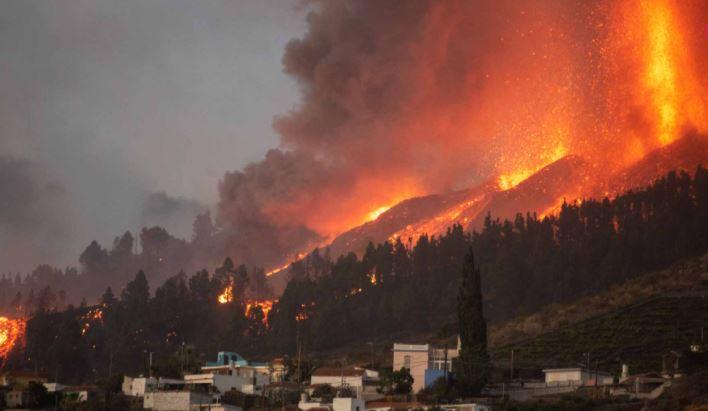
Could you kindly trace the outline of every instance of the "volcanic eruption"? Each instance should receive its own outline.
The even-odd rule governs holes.
[[[305,37],[290,41],[283,58],[284,70],[298,81],[303,95],[301,104],[273,121],[282,138],[280,148],[270,151],[264,160],[224,176],[219,187],[218,223],[224,228],[228,253],[242,260],[277,267],[315,246],[329,244],[337,235],[367,222],[381,224],[400,204],[408,211],[373,240],[439,232],[455,221],[469,225],[488,211],[498,215],[519,211],[550,212],[566,198],[613,194],[612,178],[650,153],[691,134],[704,152],[708,120],[706,96],[708,78],[704,28],[708,10],[701,1],[603,1],[599,2],[433,1],[391,3],[343,0],[313,3]],[[543,186],[518,190],[531,176],[544,170],[545,177],[534,180]],[[333,248],[341,252],[354,245],[338,237]],[[403,201],[433,193],[443,194],[417,202]]]

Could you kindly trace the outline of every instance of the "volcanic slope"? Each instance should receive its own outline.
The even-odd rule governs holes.
[[[432,195],[405,200],[382,214],[375,220],[350,230],[336,237],[330,246],[331,255],[337,256],[350,251],[358,252],[364,249],[369,241],[376,243],[391,239],[401,238],[405,243],[410,237],[414,240],[422,234],[437,235],[443,233],[452,225],[458,223],[470,230],[480,228],[488,212],[495,218],[513,218],[517,212],[535,212],[542,215],[554,212],[563,202],[583,198],[611,196],[629,189],[645,186],[671,170],[682,169],[693,172],[698,165],[708,163],[708,136],[690,135],[671,144],[648,153],[643,159],[617,173],[604,177],[606,173],[599,164],[592,164],[577,155],[566,156],[544,167],[511,189],[501,190],[493,179],[473,188],[446,194]]]
[[[420,235],[441,235],[453,224],[461,224],[467,231],[481,228],[487,215],[501,219],[513,219],[517,213],[536,213],[541,216],[557,213],[564,201],[571,202],[577,199],[610,197],[633,188],[643,187],[672,170],[685,170],[692,173],[699,164],[708,165],[708,135],[689,134],[685,137],[648,153],[640,160],[625,168],[611,174],[602,164],[592,163],[577,155],[568,155],[544,167],[510,189],[502,190],[495,178],[468,189],[407,199],[390,208],[376,219],[340,234],[328,245],[332,258],[351,252],[361,253],[370,241],[375,244],[388,240],[415,241]],[[281,270],[270,280],[275,289],[282,289],[287,281],[287,270]]]

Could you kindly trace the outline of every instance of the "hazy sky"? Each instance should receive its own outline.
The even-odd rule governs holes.
[[[72,225],[58,254],[67,254],[60,262],[72,262],[92,237],[105,243],[125,229],[136,229],[161,210],[145,211],[145,202],[150,193],[164,191],[170,196],[196,200],[186,201],[188,213],[217,200],[217,183],[227,170],[240,169],[249,162],[261,159],[268,148],[276,147],[279,141],[271,126],[273,115],[287,112],[298,101],[296,82],[282,73],[283,48],[289,39],[301,36],[305,28],[304,12],[296,2],[283,0],[193,1],[3,0],[0,7],[0,157],[27,160],[43,179],[61,187],[70,212],[56,218]],[[170,227],[183,235],[192,221],[186,219],[180,227]],[[28,268],[22,264],[0,270]],[[1,204],[6,208],[18,205],[7,201]],[[46,262],[57,262],[51,255]]]

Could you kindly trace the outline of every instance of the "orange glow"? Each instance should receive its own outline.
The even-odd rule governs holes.
[[[558,143],[554,148],[546,152],[541,153],[537,160],[531,165],[522,165],[508,173],[502,174],[498,177],[498,185],[501,190],[508,190],[516,186],[525,180],[533,174],[545,166],[558,160],[566,155],[567,151],[565,147],[562,143]]]
[[[603,185],[653,151],[680,139],[691,129],[704,137],[708,129],[708,80],[705,24],[708,14],[701,0],[623,0],[606,2],[536,2],[532,8],[511,2],[503,23],[488,33],[483,23],[461,42],[454,34],[467,32],[476,10],[469,2],[437,2],[423,22],[425,29],[415,43],[424,64],[392,68],[406,77],[399,103],[406,110],[393,110],[393,116],[366,111],[360,114],[353,106],[366,93],[367,81],[351,85],[352,96],[344,93],[343,107],[351,109],[351,124],[345,122],[338,131],[349,144],[332,144],[334,154],[323,149],[322,158],[346,159],[344,177],[310,192],[304,190],[292,195],[292,201],[275,201],[264,209],[266,214],[279,224],[303,224],[325,238],[319,246],[330,243],[337,235],[368,222],[378,223],[371,232],[393,241],[400,239],[407,245],[423,234],[439,235],[456,222],[468,230],[488,212],[495,217],[512,217],[511,212],[535,212],[543,216],[556,212],[562,201],[602,194],[612,195],[618,192]],[[547,166],[565,157],[582,159],[588,166],[578,180],[541,182],[534,192],[525,192],[523,182]],[[419,216],[395,205],[414,196],[447,193],[481,185],[494,185],[491,190],[459,197]],[[371,143],[360,146],[348,140],[351,134],[386,143],[380,150],[371,150]],[[293,260],[288,253],[267,273],[268,277],[287,269]],[[377,67],[361,79],[379,78]],[[510,199],[500,211],[501,197]],[[449,74],[450,61],[459,62]],[[477,56],[475,46],[487,50]],[[451,60],[450,49],[460,54]],[[314,248],[310,243],[297,251]]]
[[[376,285],[377,283],[377,277],[375,273],[371,273],[369,277],[370,282],[372,285]]]
[[[233,279],[229,279],[229,285],[227,285],[224,289],[221,294],[218,295],[217,300],[220,304],[224,304],[229,303],[233,301]]]
[[[315,302],[311,302],[306,304],[305,303],[301,304],[300,309],[296,315],[295,318],[297,322],[302,322],[307,320],[310,318],[310,314],[308,309],[313,307],[315,306]]]
[[[367,221],[372,221],[377,220],[380,215],[387,211],[392,207],[390,206],[382,206],[370,212],[367,216]]]
[[[94,308],[85,314],[82,318],[84,324],[82,325],[81,334],[84,335],[87,333],[91,326],[92,322],[98,321],[102,321],[103,317],[103,312],[101,308]]]
[[[645,77],[645,82],[657,114],[658,130],[658,139],[662,145],[668,144],[677,138],[677,93],[675,61],[672,49],[677,31],[672,22],[671,12],[665,2],[657,1],[651,1],[644,4],[647,15],[648,27],[648,62]]]
[[[260,307],[262,311],[264,316],[263,321],[264,325],[268,326],[268,318],[269,314],[273,307],[273,304],[279,300],[275,299],[273,300],[253,300],[246,303],[245,315],[248,316],[250,315],[252,310],[256,307]]]
[[[17,344],[19,342],[24,338],[26,325],[26,321],[23,319],[10,319],[6,317],[0,317],[0,360],[4,359]]]

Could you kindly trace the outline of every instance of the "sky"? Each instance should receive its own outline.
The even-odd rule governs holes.
[[[262,158],[267,150],[278,145],[278,138],[272,127],[273,115],[287,113],[298,101],[297,83],[282,72],[281,58],[287,41],[304,33],[306,21],[300,3],[282,0],[195,1],[5,0],[0,5],[0,178],[0,247],[22,242],[11,255],[0,255],[4,263],[0,272],[29,269],[38,263],[75,264],[78,255],[93,238],[108,246],[115,235],[148,224],[162,224],[178,236],[189,236],[193,216],[217,201],[217,184],[226,171],[239,169]],[[34,228],[28,235],[20,226]]]

